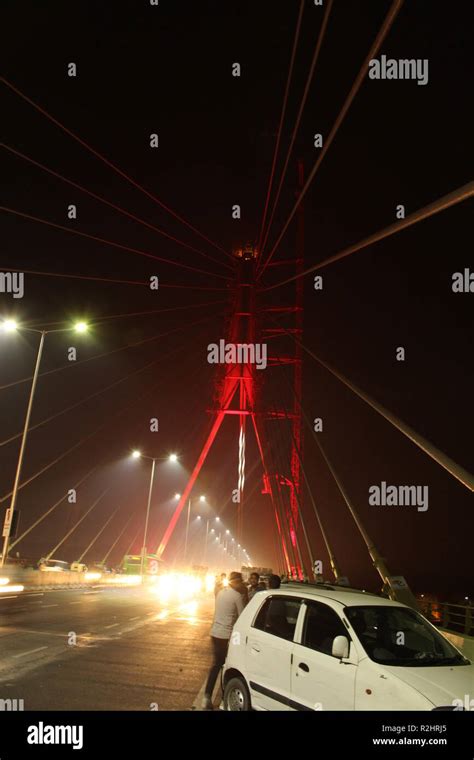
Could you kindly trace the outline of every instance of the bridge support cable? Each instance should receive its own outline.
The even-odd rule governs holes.
[[[124,382],[130,378],[139,374],[145,371],[162,360],[160,356],[159,358],[147,363],[146,365],[132,372],[84,398],[33,425],[28,428],[29,433],[43,426],[65,414],[77,408],[90,400],[97,397]],[[20,432],[0,442],[0,448],[8,444],[21,437],[22,433]]]
[[[104,282],[108,284],[113,284],[137,286],[145,287],[149,289],[150,285],[150,281],[128,280],[87,275],[50,272],[21,268],[19,269],[9,266],[0,264],[0,271],[20,272],[26,274],[37,276],[51,277],[67,279],[76,279],[97,282]],[[189,286],[182,284],[163,283],[159,282],[160,289],[178,289],[204,291],[214,291],[227,292],[227,288],[223,287],[195,286]]]
[[[95,242],[144,257],[158,261],[165,264],[190,271],[210,277],[228,281],[232,278],[223,275],[162,257],[155,254],[128,246],[97,236],[82,232],[71,227],[67,227],[39,217],[4,206],[0,206],[0,211],[38,223],[64,232],[82,237]]]
[[[74,362],[70,362],[66,365],[39,373],[38,377],[40,378],[82,365],[98,359],[107,357],[112,355],[153,341],[188,328],[193,327],[210,319],[210,314],[199,319],[192,321],[166,331],[144,339],[120,347],[100,354],[96,354],[91,357]],[[0,391],[12,387],[31,381],[34,376],[29,376],[0,386]]]
[[[300,341],[303,350],[380,415],[407,438],[470,491],[474,491],[474,475],[470,473],[421,435],[378,402],[373,399],[328,363],[319,358],[315,353]],[[298,341],[296,337],[286,330],[284,330],[293,340]]]
[[[72,446],[39,470],[23,482],[19,484],[18,491],[22,489],[46,472],[52,467],[60,462],[72,452],[81,446],[87,441],[91,439],[107,426],[111,420],[122,415],[126,411],[127,411],[136,404],[143,401],[144,396],[137,398],[133,398],[131,403],[119,409],[108,418],[96,429],[82,438]],[[12,496],[13,490],[0,497],[0,504]],[[160,385],[160,381],[145,395],[150,395]],[[167,357],[179,350],[180,346],[177,346],[168,353]],[[209,319],[208,315],[203,319]]]
[[[38,525],[56,509],[67,497],[67,493],[66,493],[58,500],[28,528],[17,538],[9,544],[9,552],[21,541]],[[97,470],[100,465],[96,464],[82,477],[71,487],[75,490],[76,489]]]
[[[366,530],[354,506],[351,501],[347,492],[332,463],[325,451],[318,437],[315,433],[303,408],[300,399],[296,399],[306,424],[311,431],[312,435],[325,462],[355,523],[365,542],[374,566],[385,584],[390,576],[390,574],[382,558]]]
[[[64,176],[8,145],[0,142],[0,147],[51,175],[58,179],[104,204],[130,219],[151,230],[163,236],[181,246],[192,251],[213,262],[232,270],[231,266],[216,258],[207,254],[200,250],[171,235],[161,228],[157,227],[129,212],[125,209]]]
[[[225,417],[225,410],[228,409],[237,390],[237,383],[235,382],[230,388],[228,395],[221,409],[216,414],[209,433],[194,468],[183,492],[173,515],[167,527],[156,552],[160,558],[165,549],[178,521],[180,515],[189,497],[198,475],[204,463]]]
[[[285,178],[291,155],[298,131],[308,95],[310,86],[313,78],[315,69],[319,56],[333,3],[333,0],[327,0],[326,7],[314,52],[307,79],[293,131],[287,153],[284,165],[281,174],[271,213],[263,241],[260,246],[260,253],[263,263],[263,257],[269,233],[271,228]],[[266,265],[267,264],[263,264],[262,275]]]
[[[106,553],[101,561],[101,565],[105,565],[110,555],[122,537],[132,520],[135,515],[132,513],[128,518],[125,523],[125,524],[119,534],[110,547]],[[137,529],[136,538],[138,535],[138,531]]]
[[[328,537],[313,495],[313,490],[310,484],[303,462],[300,449],[297,444],[291,429],[292,442],[300,463],[301,470],[316,520],[318,525],[329,557],[330,565],[336,581],[345,581],[346,577],[342,573]],[[315,437],[314,431],[301,404],[300,399],[297,394],[294,394],[295,405],[298,407],[299,413],[312,436]],[[283,404],[284,412],[287,418],[290,423],[290,417],[288,411]],[[311,559],[313,569],[314,567],[314,559],[309,546],[308,549]],[[287,382],[288,387],[293,391],[291,384]],[[299,503],[300,512],[302,513],[302,507]]]
[[[106,494],[108,492],[111,490],[111,487],[109,486],[101,492],[99,496],[92,504],[89,508],[79,519],[74,525],[54,547],[52,550],[45,555],[45,559],[49,560],[77,528],[90,513]]]
[[[383,585],[383,590],[387,592],[392,598],[413,607],[414,609],[418,609],[418,605],[415,598],[408,585],[400,586],[397,578],[393,577],[364,526],[360,517],[333,465],[326,453],[318,437],[315,433],[301,403],[301,399],[297,398],[297,402],[306,424],[311,431],[311,433],[326,464],[357,527],[365,543],[373,565],[382,579]]]
[[[284,570],[289,576],[291,572],[291,563],[288,550],[287,541],[285,535],[283,522],[279,513],[280,508],[274,490],[274,483],[269,471],[266,451],[264,451],[263,440],[261,436],[260,427],[257,423],[255,413],[251,417],[263,471],[263,482],[264,486],[262,493],[270,496],[271,505],[273,509],[274,525],[276,525],[278,539]]]
[[[285,477],[281,474],[281,470],[278,465],[277,458],[274,454],[273,450],[268,447],[270,462],[274,474],[280,506],[280,510],[286,530],[288,538],[288,545],[293,556],[292,575],[297,577],[299,580],[303,580],[303,562],[297,533],[293,517],[291,513],[290,509],[286,508],[286,503],[282,486],[287,484]]]
[[[403,0],[393,0],[392,4],[376,37],[359,71],[348,95],[326,139],[320,153],[292,210],[268,256],[265,264],[262,268],[260,276],[272,258],[287,230],[297,210],[313,180],[349,109],[367,74],[370,61],[375,58],[403,4]]]
[[[139,534],[143,529],[140,520],[139,525],[139,526],[132,540],[128,546],[124,554],[124,556],[125,556],[129,555],[138,538]],[[143,517],[143,521],[144,523],[144,519]]]
[[[119,505],[113,512],[106,521],[102,527],[95,536],[78,558],[77,562],[81,563],[84,558],[88,553],[97,540],[118,512],[119,512],[123,505]]]
[[[243,459],[245,426],[241,420],[255,409],[255,367],[249,357],[242,360],[236,355],[229,360],[216,357],[216,363],[223,366],[223,371],[216,372],[216,383],[217,409],[208,435],[193,471],[157,550],[159,557],[164,552],[193,486],[226,415],[235,415],[239,417],[240,427],[239,485],[244,485]],[[236,265],[236,277],[231,316],[226,330],[227,340],[232,346],[253,345],[256,340],[255,312],[254,274],[257,253],[251,245],[235,251]],[[238,512],[238,529],[242,529],[242,504]],[[238,408],[230,408],[234,398]]]
[[[298,274],[290,277],[275,284],[261,289],[265,291],[269,291],[303,277],[331,264],[341,260],[411,226],[474,196],[474,180],[447,194],[417,211],[379,231],[348,247],[319,263],[312,266]]]
[[[93,155],[109,167],[116,173],[179,221],[211,245],[216,248],[230,258],[232,258],[226,250],[205,235],[157,197],[142,186],[130,176],[95,149],[71,130],[54,117],[47,111],[22,92],[10,82],[1,76],[0,80],[11,90],[64,132],[85,148]]]
[[[270,454],[273,464],[273,469],[276,474],[282,506],[286,520],[291,543],[294,550],[298,577],[302,580],[305,570],[305,565],[302,554],[298,535],[299,521],[304,519],[300,513],[300,503],[299,494],[296,496],[296,486],[295,482],[292,478],[291,467],[291,461],[288,462],[288,470],[290,477],[285,475],[286,464],[283,453],[285,449],[285,443],[281,430],[277,424],[276,427],[275,438],[277,445],[271,449]],[[284,414],[281,399],[278,399],[279,408],[277,409],[276,403],[274,397],[270,401],[270,413],[269,424],[272,420],[278,423],[281,418],[281,414]],[[288,507],[285,511],[285,500],[283,493],[282,486],[289,487]]]
[[[300,4],[289,67],[283,99],[276,141],[274,151],[272,165],[268,185],[258,242],[258,249],[262,251],[262,240],[264,232],[268,208],[275,172],[284,121],[295,60],[298,43],[300,34],[302,18],[304,10],[304,0],[300,0]]]
[[[376,56],[403,4],[403,0],[393,0],[392,4],[376,37],[363,63],[348,95],[325,141],[322,149],[294,206],[261,271],[259,277],[262,275],[264,270],[272,258],[276,250],[284,236],[297,210],[313,180],[351,105],[367,74],[370,61]]]
[[[67,495],[64,495],[44,513],[22,534],[15,541],[10,544],[9,551],[24,538],[39,524],[61,504],[65,499]],[[102,465],[109,461],[109,457],[108,457],[98,464],[97,464],[82,477],[80,479],[72,488],[76,488],[80,485],[96,471]],[[157,384],[154,384],[152,388],[142,398],[142,399],[154,394],[155,391],[161,381]],[[174,349],[166,354],[167,357],[175,352],[178,349]],[[132,407],[136,401],[134,400],[131,405]],[[41,474],[41,472],[35,475],[35,477]]]
[[[290,503],[292,495],[295,498],[298,511],[298,517],[300,521],[306,548],[310,564],[309,572],[307,573],[305,569],[305,565],[298,537],[298,526],[294,520],[292,510],[289,511],[290,528],[294,531],[296,546],[303,574],[308,576],[313,573],[314,563],[314,559],[306,527],[306,521],[303,512],[299,489],[296,484],[290,469],[289,477],[284,477],[284,484],[290,488]],[[290,428],[290,432],[293,446],[295,444],[295,440],[292,428],[292,421],[284,405],[280,398],[279,402]],[[281,453],[280,460],[280,464],[282,461],[282,453],[284,449],[284,443],[281,429],[279,433],[280,442],[279,449]],[[276,406],[272,405],[272,411],[276,414]]]
[[[275,521],[280,539],[280,542],[283,555],[285,569],[288,576],[292,575],[292,563],[290,559],[289,548],[291,543],[285,534],[284,520],[280,508],[277,495],[275,493],[275,485],[273,477],[270,474],[267,457],[268,451],[264,450],[263,437],[261,436],[260,427],[257,423],[255,413],[251,416],[263,469],[265,487],[264,492],[270,496],[274,511]]]
[[[309,482],[302,458],[300,449],[293,437],[293,444],[299,460],[304,479],[312,506],[329,558],[332,570],[336,581],[345,582],[347,577],[342,574],[334,552],[331,546],[313,495],[313,490]],[[315,432],[301,404],[301,395],[297,393],[285,377],[288,386],[293,395],[295,406],[295,411],[298,410],[299,415],[303,420],[311,436],[315,439],[319,447],[319,442],[315,434]],[[284,367],[280,357],[276,355],[281,367]],[[286,416],[289,418],[288,410],[285,410]]]

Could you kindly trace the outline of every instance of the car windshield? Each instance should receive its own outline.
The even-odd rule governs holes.
[[[383,665],[416,667],[425,666],[466,665],[470,662],[464,657],[416,611],[403,607],[375,606],[353,606],[345,608],[345,614],[369,657],[374,661]]]

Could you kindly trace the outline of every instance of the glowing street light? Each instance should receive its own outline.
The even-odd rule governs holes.
[[[134,450],[131,455],[133,459],[138,459],[142,456],[140,451],[138,450]]]
[[[173,453],[169,455],[168,460],[173,463],[177,462],[178,460],[178,456],[174,453]]]
[[[8,320],[4,320],[1,327],[4,332],[9,333],[16,331],[18,328],[18,323],[14,320],[10,319],[6,319]]]
[[[204,502],[206,499],[207,498],[203,495],[202,494],[199,498],[200,503],[201,502]]]
[[[174,499],[175,498],[177,500],[179,500],[181,498],[181,494],[179,493],[175,493]]]
[[[83,321],[78,321],[80,322],[75,323],[74,328],[73,328],[76,333],[85,333],[87,332],[89,328],[87,323]]]

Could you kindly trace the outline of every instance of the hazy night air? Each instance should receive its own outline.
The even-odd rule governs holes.
[[[473,631],[473,299],[471,113],[466,95],[472,34],[462,3],[385,0],[181,0],[62,3],[7,2],[2,10],[4,66],[0,78],[2,97],[2,251],[0,257],[0,557],[0,711],[68,710],[65,721],[37,714],[24,726],[23,745],[62,744],[89,752],[88,725],[75,717],[82,711],[206,711],[220,706],[208,676],[211,653],[222,680],[222,707],[270,709],[318,710],[319,698],[304,690],[321,663],[302,652],[312,625],[327,626],[331,645],[315,634],[312,648],[355,669],[366,659],[369,664],[347,701],[326,697],[328,709],[377,710],[396,694],[412,711],[458,704],[470,712],[474,691],[459,676]],[[399,661],[381,635],[398,625],[417,654]],[[248,640],[260,654],[262,681],[253,672],[242,689]],[[410,615],[417,607],[438,628],[446,627],[446,646]],[[452,663],[453,683],[437,680],[435,658]],[[281,640],[265,661],[260,634],[270,632]],[[338,616],[323,618],[324,582],[336,588],[328,604]],[[252,597],[269,593],[286,599],[263,610]],[[225,631],[229,644],[223,655],[210,630]],[[388,599],[411,608],[398,622]],[[293,609],[291,588],[311,588]],[[224,625],[215,619],[224,590],[227,602]],[[261,589],[251,585],[251,570],[261,572]],[[345,597],[355,612],[338,614]],[[369,609],[375,593],[382,597],[380,608]],[[424,636],[432,649],[427,654],[418,643]]]

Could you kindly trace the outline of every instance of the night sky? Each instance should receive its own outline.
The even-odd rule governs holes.
[[[224,337],[230,312],[233,277],[228,258],[109,168],[10,89],[2,85],[2,142],[204,253],[210,260],[130,219],[7,150],[2,150],[3,207],[201,270],[184,269],[4,212],[0,272],[25,271],[25,298],[0,293],[0,314],[37,328],[63,328],[73,319],[97,320],[87,336],[48,334],[41,372],[68,367],[40,378],[31,421],[32,426],[111,385],[115,385],[29,433],[22,482],[59,459],[19,493],[20,533],[95,466],[75,505],[63,504],[17,547],[22,555],[36,559],[49,551],[106,487],[111,489],[58,554],[69,560],[77,557],[116,508],[122,507],[91,553],[98,560],[130,518],[130,524],[112,556],[117,564],[143,520],[150,464],[126,459],[133,447],[158,457],[178,452],[180,464],[158,463],[150,542],[158,544],[173,510],[174,491],[182,491],[209,429],[214,400],[214,367],[207,362],[207,345]],[[205,1],[161,0],[156,8],[146,0],[84,2],[4,2],[3,77],[226,251],[258,237],[299,7],[298,0]],[[321,270],[324,290],[315,292],[311,274],[305,278],[303,343],[469,471],[473,469],[472,422],[473,293],[452,293],[451,274],[474,266],[468,201]],[[365,80],[305,199],[305,264],[307,268],[394,221],[398,203],[409,214],[472,180],[472,151],[468,133],[468,3],[414,0],[405,3],[380,51],[388,57],[429,59],[429,82]],[[473,594],[472,494],[305,354],[303,366],[303,406],[310,419],[324,418],[320,440],[392,573],[405,575],[414,591],[458,598]],[[309,173],[320,151],[312,145],[315,132],[327,135],[391,3],[386,0],[335,0],[270,237],[275,240],[295,201],[297,158]],[[305,432],[304,467],[338,561],[353,585],[377,589],[380,583],[361,538],[311,436]],[[33,374],[37,334],[0,335],[0,387],[1,444],[22,429],[30,382],[8,385]],[[229,496],[237,481],[238,418],[227,419],[192,495],[207,493],[213,512],[235,531],[236,509]],[[247,448],[247,495],[243,542],[256,564],[276,566],[269,497],[259,494],[262,474],[255,442],[249,433]],[[324,11],[307,0],[277,165],[284,161]],[[381,482],[429,486],[429,508],[368,506],[368,488]],[[280,368],[263,371],[260,410],[291,402]],[[0,498],[11,491],[19,445],[19,438],[0,446]],[[330,566],[306,493],[303,510],[315,555]],[[259,308],[294,303],[294,284],[260,293]],[[288,429],[266,427],[287,466],[289,449]],[[274,259],[294,257],[295,224],[291,225]],[[172,560],[183,544],[184,515],[164,556]],[[192,541],[197,562],[202,534],[193,520]],[[278,345],[282,354],[295,350],[292,340],[284,337]],[[77,348],[82,365],[67,362],[70,345]],[[266,273],[264,286],[282,278],[277,268]],[[146,287],[150,275],[160,276],[158,293]],[[159,433],[148,433],[149,418],[159,418]],[[77,220],[67,219],[68,204],[77,205]],[[232,205],[241,204],[242,219],[232,220]],[[404,363],[394,359],[398,345],[407,351]],[[69,62],[77,63],[77,77],[66,75]],[[150,148],[150,133],[159,134],[159,148]],[[241,63],[241,77],[232,77],[232,63]],[[96,280],[57,277],[53,274],[90,276]]]

